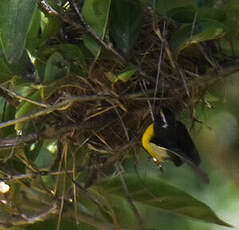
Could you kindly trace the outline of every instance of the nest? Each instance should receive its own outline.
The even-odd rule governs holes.
[[[206,43],[201,46],[191,47],[180,55],[176,61],[173,56],[168,45],[172,32],[176,30],[176,26],[173,22],[169,23],[161,19],[154,29],[152,16],[149,11],[145,11],[141,31],[138,39],[132,51],[126,61],[136,66],[137,70],[135,74],[126,83],[120,82],[113,84],[106,76],[107,72],[118,73],[124,70],[124,65],[114,58],[110,59],[104,59],[104,52],[99,59],[92,66],[92,59],[88,62],[90,70],[87,77],[74,76],[66,83],[62,86],[60,90],[48,99],[48,103],[53,104],[60,98],[64,99],[66,95],[70,97],[89,97],[94,96],[88,100],[80,100],[67,108],[66,110],[58,111],[51,115],[50,120],[54,120],[56,129],[69,126],[73,124],[80,124],[78,129],[74,131],[71,137],[75,144],[80,145],[83,143],[91,150],[95,152],[108,153],[122,152],[127,150],[131,151],[138,143],[143,131],[146,126],[152,119],[151,115],[157,113],[160,106],[170,107],[173,111],[179,111],[184,108],[188,108],[192,111],[195,105],[203,95],[208,86],[207,80],[201,84],[195,83],[201,81],[196,78],[212,65],[213,61],[209,62],[208,60],[214,60],[211,56],[212,51],[217,54],[217,48],[214,42],[210,42]],[[63,14],[66,22],[64,26],[65,35],[72,43],[79,42],[81,34],[84,34],[84,28],[77,28],[70,22],[78,20],[75,12],[70,9]],[[162,35],[157,33],[162,30]]]
[[[142,27],[139,37],[132,51],[127,58],[127,62],[136,66],[137,70],[135,74],[126,82],[118,82],[114,85],[106,76],[109,72],[117,74],[124,70],[124,65],[113,58],[109,60],[104,58],[104,50],[100,58],[92,66],[92,60],[89,61],[90,70],[86,79],[75,75],[67,84],[62,86],[60,91],[47,100],[50,104],[55,103],[56,98],[65,98],[65,94],[71,97],[77,96],[82,98],[94,96],[85,101],[80,100],[65,110],[56,112],[54,120],[57,126],[67,126],[71,124],[80,124],[78,128],[71,137],[75,144],[80,145],[84,143],[88,148],[94,152],[115,154],[117,152],[130,151],[139,145],[139,141],[143,131],[152,119],[151,114],[156,114],[161,106],[169,107],[175,111],[179,111],[185,108],[192,110],[203,95],[208,86],[208,81],[203,81],[203,84],[198,84],[202,79],[198,80],[199,74],[205,73],[205,70],[213,64],[208,61],[213,49],[215,55],[216,45],[212,42],[205,44],[201,47],[193,47],[183,52],[176,62],[169,48],[168,42],[177,25],[167,22],[162,19],[157,24],[157,31],[153,26],[152,16],[149,11],[145,11]],[[73,43],[80,40],[79,36],[84,33],[81,28],[77,30],[70,22],[78,20],[75,11],[70,10],[64,14],[67,18],[64,30],[68,39]],[[161,38],[158,32],[162,31]]]
[[[237,71],[239,67],[224,69],[220,74],[220,67],[218,63],[225,59],[220,52],[216,41],[205,42],[201,44],[191,46],[182,51],[176,58],[171,51],[168,43],[178,26],[175,22],[170,22],[163,19],[157,20],[150,10],[145,9],[141,30],[137,41],[131,51],[127,54],[123,54],[114,47],[102,45],[101,56],[96,60],[92,56],[86,62],[86,70],[81,76],[73,73],[68,77],[59,80],[54,87],[55,91],[44,101],[47,106],[41,111],[37,110],[34,114],[29,115],[25,120],[18,120],[2,123],[0,128],[19,123],[23,121],[28,121],[28,127],[24,127],[21,137],[1,139],[0,147],[15,149],[25,147],[29,153],[31,144],[37,144],[47,139],[57,139],[57,155],[54,163],[45,171],[34,167],[33,153],[28,154],[30,158],[26,160],[18,154],[18,158],[24,166],[30,173],[18,176],[15,169],[11,171],[12,164],[8,160],[15,154],[12,150],[9,157],[4,159],[5,164],[2,168],[6,181],[31,179],[34,189],[41,186],[35,178],[36,175],[57,175],[68,174],[69,183],[74,182],[85,195],[85,189],[93,184],[98,177],[114,166],[116,162],[124,160],[139,151],[141,135],[145,129],[152,121],[153,115],[158,113],[161,106],[169,108],[176,113],[185,110],[192,112],[197,104],[203,97],[208,87],[225,76]],[[63,12],[60,16],[64,23],[62,30],[64,43],[81,43],[82,35],[89,34],[86,27],[77,23],[79,17],[71,7]],[[129,62],[137,70],[126,82],[118,81],[114,83],[107,77],[108,73],[118,74],[124,72]],[[86,172],[86,177],[81,180],[79,185],[75,180],[79,172]],[[49,198],[53,199],[53,194],[45,183],[42,187],[47,191]],[[54,205],[46,215],[59,211]],[[60,40],[52,39],[48,45],[55,45]],[[7,90],[1,87],[4,92],[4,97],[10,100],[17,94],[11,95],[10,99],[5,96]],[[60,193],[61,187],[56,183],[54,190]],[[72,189],[66,196],[67,202],[68,194],[72,202]],[[54,201],[58,194],[54,193]],[[211,74],[206,72],[211,68]],[[32,209],[26,209],[31,213]],[[59,195],[57,199],[62,200]]]

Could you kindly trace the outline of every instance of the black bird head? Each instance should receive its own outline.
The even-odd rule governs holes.
[[[174,125],[176,121],[174,113],[169,109],[165,107],[162,107],[162,108],[159,114],[156,116],[155,121],[156,122],[158,126],[163,127],[167,128],[165,127],[169,126]]]

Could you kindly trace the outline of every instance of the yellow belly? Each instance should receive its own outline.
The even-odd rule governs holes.
[[[152,123],[152,124],[148,126],[144,133],[142,137],[142,145],[147,152],[158,162],[162,162],[168,159],[169,157],[169,155],[167,153],[167,149],[166,149],[155,144],[150,142],[150,141],[154,136],[154,123]]]

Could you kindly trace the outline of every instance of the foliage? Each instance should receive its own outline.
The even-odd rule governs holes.
[[[239,3],[235,0],[223,1],[131,0],[87,0],[83,1],[51,0],[42,1],[24,0],[1,0],[0,9],[0,104],[1,108],[0,141],[1,180],[10,187],[10,191],[1,194],[0,211],[0,227],[16,226],[25,229],[42,229],[51,226],[61,229],[142,229],[157,228],[158,223],[154,226],[140,214],[146,212],[160,214],[164,211],[206,222],[231,227],[222,220],[205,204],[187,193],[150,175],[145,177],[131,170],[122,169],[130,158],[136,160],[132,154],[137,148],[138,140],[146,123],[149,121],[148,102],[153,98],[153,105],[164,104],[180,111],[185,104],[192,109],[200,101],[207,88],[222,78],[239,71],[238,64],[232,64],[218,74],[218,62],[224,69],[224,63],[232,62],[238,54]]]

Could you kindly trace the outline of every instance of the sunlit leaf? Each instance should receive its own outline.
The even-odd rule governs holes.
[[[114,84],[118,82],[118,81],[127,82],[134,74],[137,70],[136,68],[132,67],[128,69],[117,75],[116,75],[111,72],[109,72],[105,73],[105,74],[108,79],[109,80]]]
[[[1,42],[3,49],[4,54],[6,58],[9,63],[16,63],[22,55],[25,47],[25,42],[27,34],[31,20],[36,4],[36,0],[1,0],[0,9],[0,36]]]

